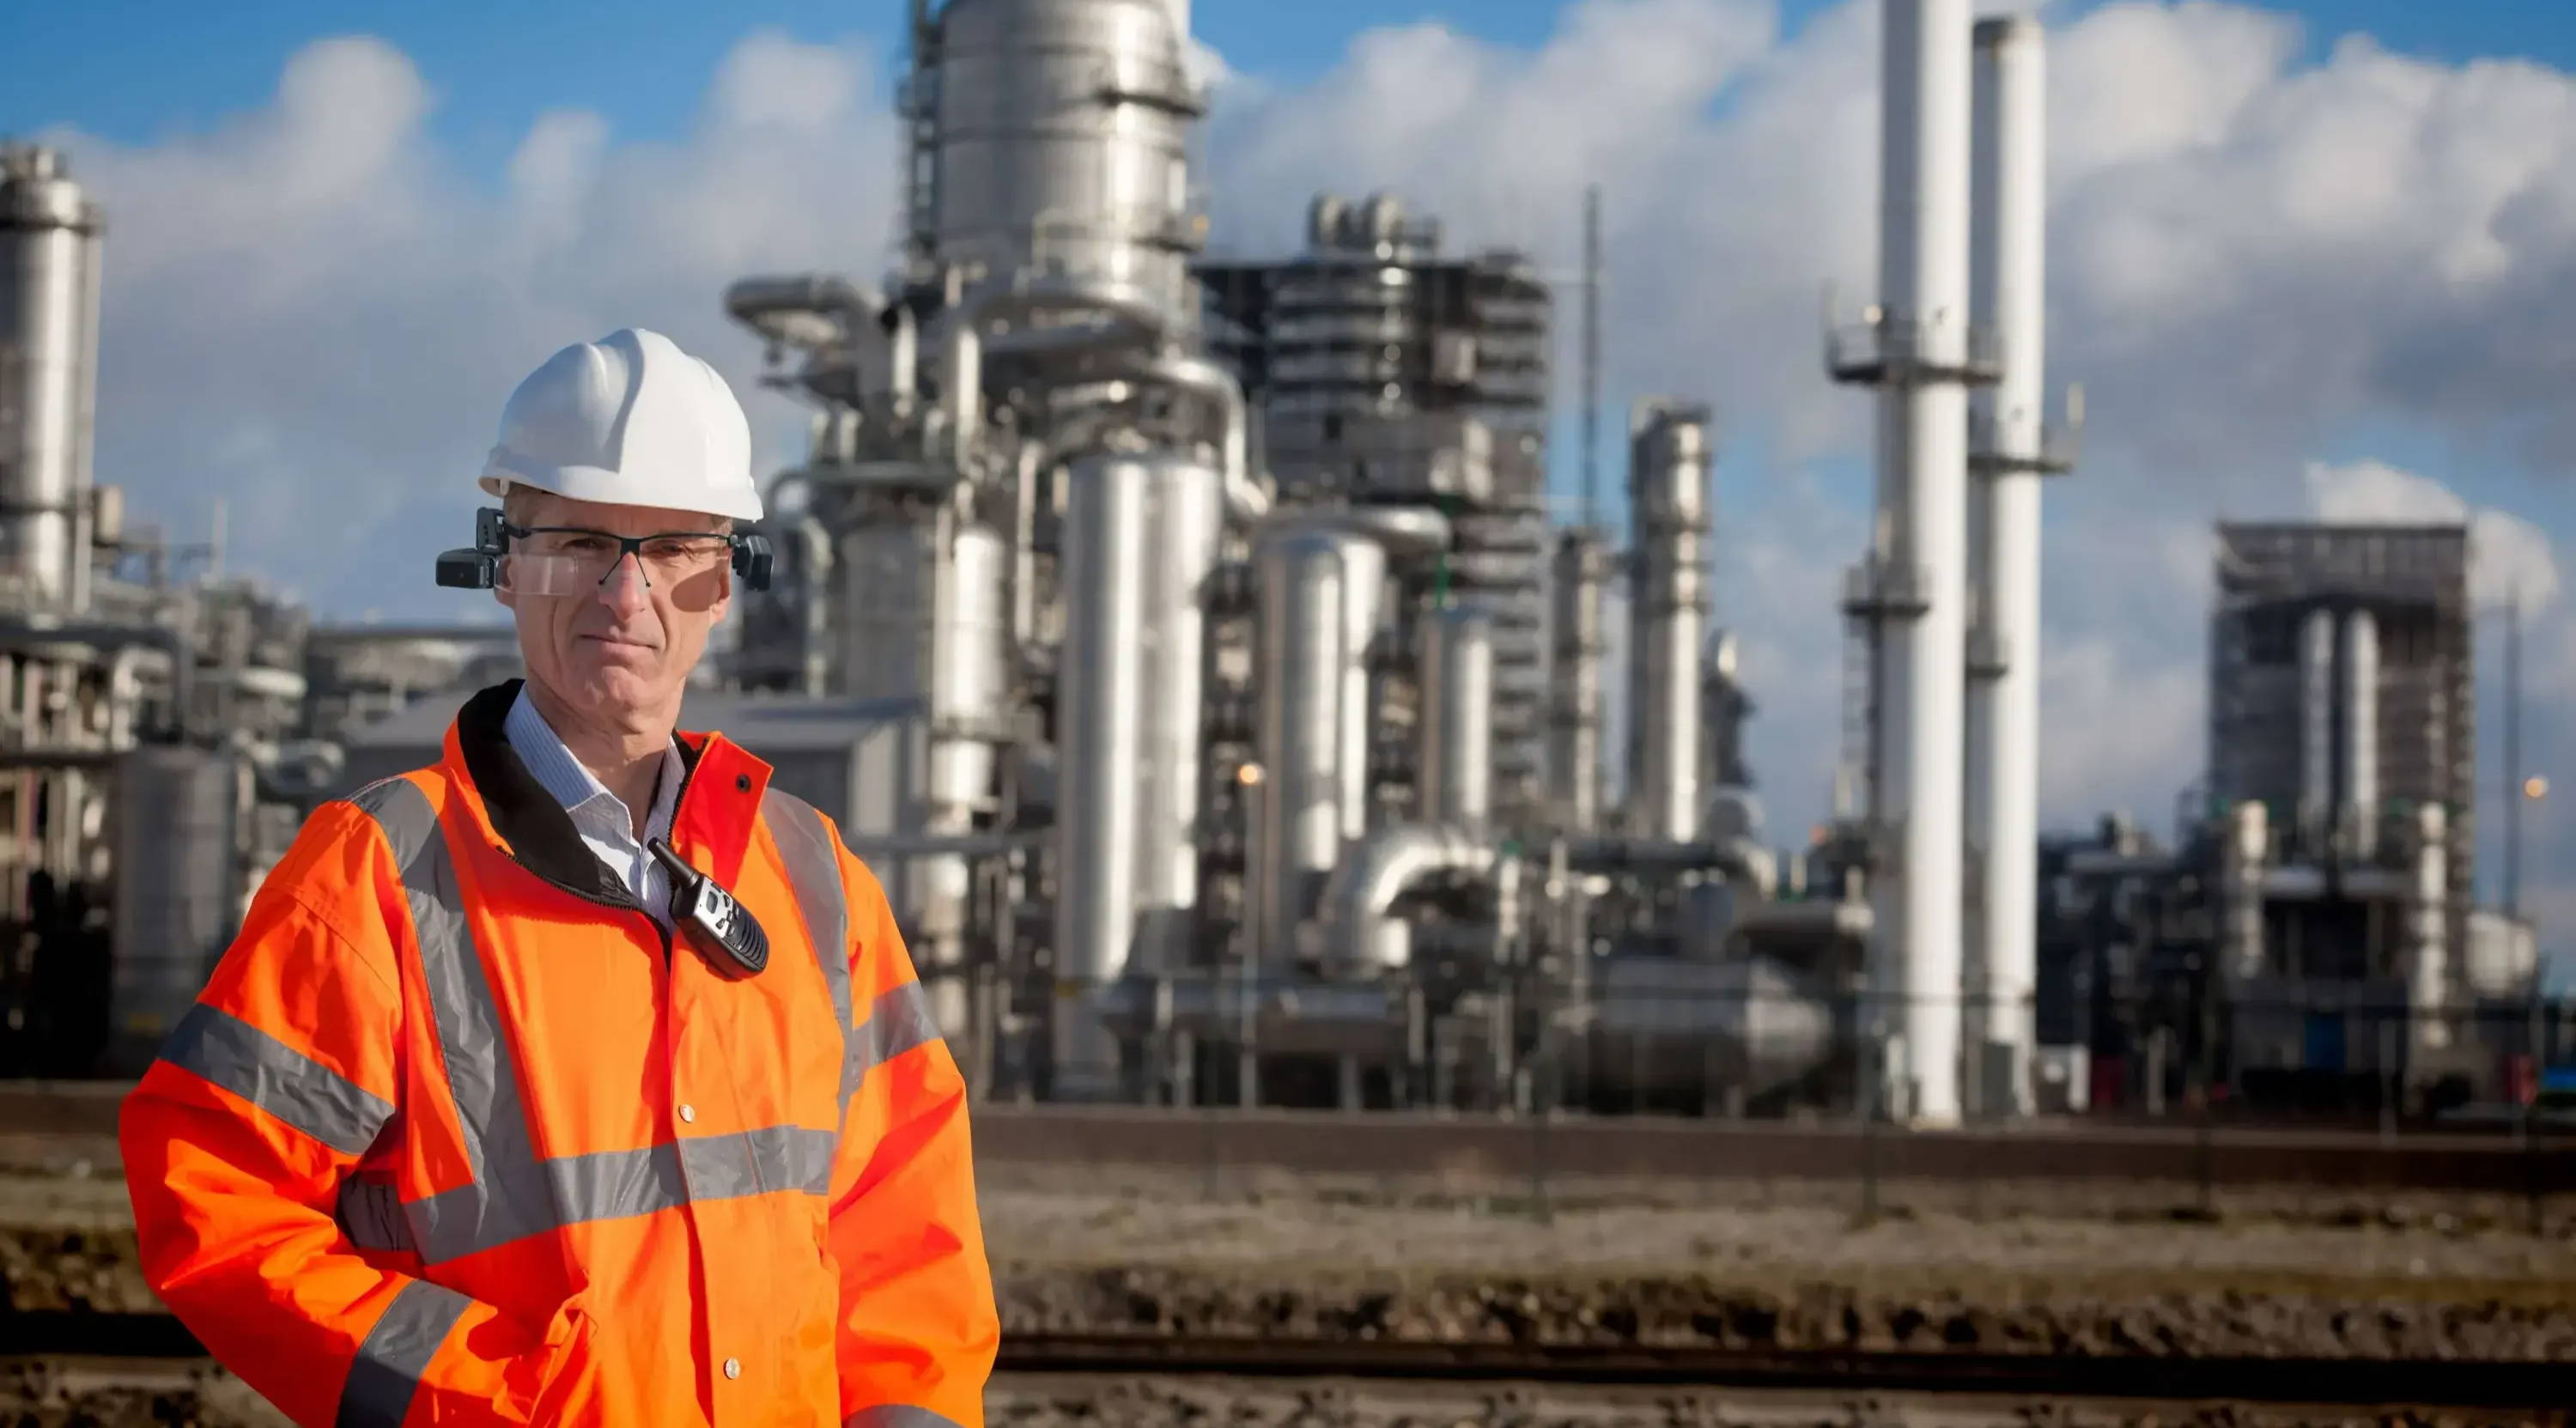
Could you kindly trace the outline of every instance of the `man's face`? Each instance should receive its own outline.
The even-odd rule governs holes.
[[[566,708],[611,727],[648,726],[675,717],[684,687],[730,600],[730,563],[719,540],[663,543],[643,558],[580,530],[632,537],[694,533],[722,535],[731,522],[705,514],[574,501],[545,492],[525,492],[509,503],[510,522],[539,532],[512,540],[498,599],[513,611],[528,678]]]

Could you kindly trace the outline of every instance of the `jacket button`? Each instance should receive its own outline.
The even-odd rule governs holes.
[[[752,784],[747,774],[737,776],[736,783],[737,790],[741,792],[748,792]]]
[[[694,1107],[688,1104],[682,1104],[677,1109],[678,1116],[685,1123],[693,1123],[695,1118]]]
[[[723,1365],[724,1374],[729,1379],[739,1379],[741,1369],[738,1359],[728,1358]]]

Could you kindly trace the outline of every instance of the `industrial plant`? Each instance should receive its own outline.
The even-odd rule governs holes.
[[[1825,323],[1815,380],[1869,389],[1879,465],[1872,538],[1844,582],[1851,704],[1834,820],[1818,832],[1766,828],[1741,738],[1760,708],[1710,596],[1722,391],[1655,395],[1628,411],[1626,529],[1558,520],[1546,496],[1564,285],[1521,251],[1460,249],[1398,194],[1314,196],[1300,252],[1215,261],[1191,155],[1212,95],[1190,62],[1188,0],[913,0],[906,23],[904,242],[891,270],[750,274],[711,294],[768,373],[746,406],[802,405],[811,448],[765,490],[777,568],[682,722],[725,731],[827,814],[885,884],[938,1015],[979,1095],[1067,1101],[1871,1117],[1922,1127],[2154,1104],[2221,1087],[2241,1102],[2441,1105],[2505,1096],[2566,1029],[2538,999],[2530,926],[2473,903],[2474,710],[2464,530],[2233,525],[2215,533],[2208,760],[2168,842],[2119,820],[2075,838],[2040,829],[2041,505],[2076,468],[2083,400],[2045,370],[2045,31],[2034,19],[1973,19],[1968,0],[1887,0],[1877,294]],[[431,760],[463,694],[516,671],[508,630],[326,626],[226,568],[221,536],[191,544],[131,519],[91,462],[107,220],[56,151],[16,147],[0,172],[0,974],[0,1075],[132,1075],[195,995],[263,876],[319,802]],[[1583,287],[1587,390],[1599,344],[1595,283]]]

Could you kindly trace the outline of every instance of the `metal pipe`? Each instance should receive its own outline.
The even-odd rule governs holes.
[[[1357,845],[1333,871],[1322,898],[1330,925],[1326,944],[1331,950],[1330,974],[1343,977],[1373,976],[1404,967],[1410,959],[1408,925],[1391,914],[1399,899],[1426,880],[1441,875],[1487,876],[1494,870],[1498,855],[1494,842],[1462,828],[1435,824],[1404,824],[1383,829]]]
[[[1920,588],[1891,617],[1882,642],[1876,794],[1888,858],[1874,880],[1879,931],[1870,980],[1901,1018],[1901,1053],[1885,1060],[1906,1118],[1923,1125],[1952,1124],[1958,1116],[1964,644],[1968,314],[1970,39],[1968,0],[1885,0],[1880,274],[1889,344],[1897,354],[1879,404],[1881,560]]]
[[[1417,733],[1420,745],[1420,808],[1425,819],[1482,834],[1490,819],[1492,802],[1494,679],[1493,621],[1489,612],[1476,605],[1451,605],[1429,612],[1423,620],[1422,695]]]
[[[823,349],[849,342],[877,319],[884,305],[881,295],[837,274],[813,273],[796,275],[755,277],[739,279],[727,288],[724,301],[729,316],[771,341],[807,350]]]
[[[1257,562],[1261,586],[1257,734],[1261,763],[1270,771],[1253,848],[1262,889],[1258,944],[1267,958],[1287,960],[1297,953],[1297,931],[1345,843],[1368,833],[1368,741],[1372,720],[1367,651],[1382,618],[1389,553],[1418,555],[1439,549],[1449,537],[1449,522],[1434,510],[1389,507],[1295,513],[1268,525],[1259,538]]]
[[[910,305],[898,304],[893,310],[894,324],[888,336],[887,387],[898,420],[910,417],[917,399],[919,374],[919,322]]]
[[[1561,532],[1553,570],[1553,672],[1548,757],[1550,796],[1558,826],[1575,833],[1592,833],[1600,827],[1606,633],[1604,602],[1610,569],[1610,552],[1596,530],[1574,529]]]
[[[2265,975],[2264,896],[2270,839],[2267,807],[2258,800],[2245,800],[2232,807],[2221,852],[2221,894],[2224,920],[2219,960],[2225,980],[2233,987]]]
[[[803,638],[801,657],[803,693],[818,697],[830,692],[832,661],[831,605],[826,595],[830,587],[835,544],[826,524],[809,512],[797,518],[794,529],[799,540],[798,578],[805,586],[801,625]]]
[[[2332,610],[2318,608],[2308,611],[2301,628],[2301,739],[2302,761],[2298,834],[2308,859],[2314,860],[2325,846],[2336,806],[2334,749],[2335,705],[2335,618]]]
[[[1962,1030],[1974,1066],[1978,1114],[2020,1116],[2036,1107],[2030,1073],[2036,970],[2040,607],[2040,480],[2045,322],[2045,35],[2037,20],[2016,16],[1982,20],[1975,25],[1975,313],[1999,336],[2004,363],[1991,402],[1992,470],[1972,493],[1983,556],[1974,575],[1989,658],[1967,689],[1970,769],[1968,842],[1978,878]]]
[[[1632,415],[1630,462],[1632,505],[1630,824],[1641,835],[1671,840],[1693,838],[1700,804],[1702,748],[1698,664],[1709,610],[1705,549],[1708,526],[1707,491],[1711,459],[1707,408],[1652,397],[1639,402]]]
[[[949,427],[950,461],[959,471],[969,469],[982,424],[981,346],[975,320],[965,313],[954,313],[949,327],[942,378],[942,397]]]
[[[954,856],[970,858],[987,858],[1041,849],[1055,837],[1051,830],[951,835],[903,835],[887,837],[844,837],[844,847],[856,857],[889,859],[923,856]]]
[[[1094,454],[1073,463],[1065,522],[1063,589],[1070,591],[1057,706],[1059,762],[1056,835],[1055,975],[1059,992],[1051,1038],[1056,1094],[1079,1098],[1115,1087],[1116,1047],[1089,1009],[1089,999],[1123,973],[1135,930],[1140,807],[1138,730],[1143,695],[1146,582],[1152,467],[1127,455]]]
[[[2426,803],[2414,810],[2411,853],[2413,866],[2406,911],[2407,929],[2405,966],[2408,978],[2415,1047],[2425,1052],[2447,1049],[2454,1041],[2447,1015],[2453,975],[2450,964],[2447,814],[2442,804]]]
[[[2379,831],[2379,751],[2378,728],[2379,641],[2375,617],[2368,609],[2352,609],[2343,617],[2343,729],[2341,803],[2352,857],[2366,861],[2375,856]]]
[[[1240,386],[1229,372],[1210,360],[1168,348],[1150,352],[1115,348],[1097,354],[1084,370],[1089,373],[1163,385],[1198,398],[1213,408],[1216,420],[1223,490],[1229,514],[1239,525],[1255,523],[1270,511],[1269,495],[1253,480],[1249,469],[1247,408]]]

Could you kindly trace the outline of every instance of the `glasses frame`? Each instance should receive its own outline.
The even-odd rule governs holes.
[[[713,542],[724,542],[724,555],[730,558],[737,540],[733,533],[708,531],[669,531],[629,537],[594,528],[566,526],[516,526],[505,522],[499,528],[507,541],[522,541],[539,534],[562,534],[592,537],[618,544],[618,554],[603,571],[597,583],[602,586],[632,556],[647,590],[653,588],[649,567],[644,559],[643,546],[649,542],[676,539],[704,542],[711,556],[716,551]],[[563,558],[569,552],[541,552],[536,555]]]
[[[518,527],[507,521],[502,509],[489,507],[477,510],[475,545],[445,552],[438,557],[436,579],[441,587],[491,590],[498,585],[498,567],[512,540],[543,532],[571,532],[614,540],[622,547],[617,559],[601,577],[601,584],[631,554],[637,558],[639,573],[644,573],[640,547],[646,541],[671,538],[722,539],[728,543],[731,570],[749,590],[764,591],[770,588],[775,558],[770,538],[756,531],[671,531],[630,538],[582,527]]]

